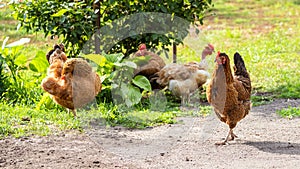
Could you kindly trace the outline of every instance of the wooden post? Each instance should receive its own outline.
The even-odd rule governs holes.
[[[173,42],[173,63],[176,63],[177,61],[177,47],[175,42]]]

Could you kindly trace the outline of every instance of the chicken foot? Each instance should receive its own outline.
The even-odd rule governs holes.
[[[231,141],[235,139],[233,138],[239,138],[233,133],[233,129],[230,129],[228,134],[225,140],[224,141],[215,143],[215,145],[224,145],[228,144],[228,141]]]
[[[75,109],[68,109],[68,111],[69,115],[71,110],[73,115],[75,118],[76,116],[77,118],[76,113]]]

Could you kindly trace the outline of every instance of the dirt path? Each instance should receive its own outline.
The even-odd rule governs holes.
[[[168,168],[172,169],[177,168],[289,168],[300,168],[300,118],[292,119],[284,119],[275,114],[275,110],[290,106],[300,106],[300,100],[277,100],[270,104],[253,108],[250,114],[236,126],[235,132],[240,138],[226,146],[215,146],[214,143],[225,137],[228,131],[228,127],[217,120],[215,116],[201,117],[190,117],[180,118],[181,123],[172,125],[168,125],[142,130],[129,130],[119,127],[108,129],[97,126],[92,129],[88,130],[86,134],[70,133],[64,135],[39,138],[11,139],[0,140],[0,167],[9,168],[125,168]]]

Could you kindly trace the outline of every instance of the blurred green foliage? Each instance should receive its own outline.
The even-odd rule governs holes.
[[[191,23],[201,24],[206,11],[212,6],[212,0],[206,0],[199,1],[189,0],[180,0],[182,1],[166,0],[153,1],[147,0],[124,0],[120,1],[114,0],[96,0],[76,1],[48,0],[41,0],[39,1],[27,1],[17,2],[12,5],[15,12],[15,18],[20,21],[22,26],[28,30],[43,31],[47,37],[48,35],[62,37],[70,56],[76,56],[87,41],[92,39],[92,35],[96,33],[101,36],[101,32],[105,34],[113,30],[118,32],[126,31],[125,39],[122,37],[112,37],[116,40],[111,48],[109,46],[107,53],[122,53],[126,56],[135,51],[137,47],[141,42],[145,43],[151,48],[161,45],[164,50],[167,46],[172,44],[172,42],[181,43],[184,37],[186,37]],[[154,29],[162,29],[170,29],[160,33],[147,34],[146,31]],[[127,23],[126,17],[130,17],[131,14],[144,13]],[[181,17],[185,22],[174,23],[174,17]],[[116,35],[108,35],[99,40],[108,39],[104,42],[108,42],[111,37]],[[170,17],[160,16],[159,13],[169,14]],[[157,14],[145,15],[145,12],[154,12]],[[101,28],[110,25],[106,31]],[[121,18],[121,22],[113,22]],[[147,25],[140,21],[146,21]],[[102,42],[101,45],[108,45]],[[122,20],[123,16],[126,20]]]

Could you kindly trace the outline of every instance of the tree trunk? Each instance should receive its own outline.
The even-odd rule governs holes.
[[[173,63],[176,63],[177,61],[177,46],[175,42],[173,44]]]

